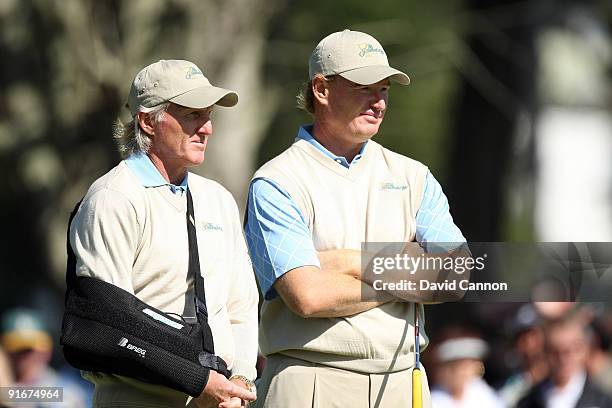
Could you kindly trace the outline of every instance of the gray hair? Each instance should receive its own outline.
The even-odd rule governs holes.
[[[312,79],[303,83],[301,88],[296,96],[297,105],[296,106],[297,108],[306,112],[312,116],[314,116],[315,111],[314,106],[314,94],[312,88]],[[334,81],[335,75],[325,76],[324,79],[328,82]]]
[[[151,140],[148,134],[140,126],[137,115],[135,115],[129,122],[125,123],[120,120],[116,120],[113,130],[113,137],[115,140],[122,158],[126,158],[134,154],[140,153],[147,154],[151,144]],[[150,108],[142,106],[138,110],[151,116],[152,123],[159,123],[163,118],[166,111],[171,102],[166,102]]]

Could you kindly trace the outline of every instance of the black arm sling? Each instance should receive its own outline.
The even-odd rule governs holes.
[[[60,342],[67,362],[78,369],[126,376],[171,388],[195,397],[199,396],[207,382],[211,368],[229,378],[229,374],[225,361],[214,354],[214,344],[208,318],[203,278],[200,269],[192,194],[187,188],[187,214],[186,219],[189,247],[189,265],[188,274],[194,278],[194,296],[196,319],[181,319],[161,311],[143,302],[128,292],[116,286],[98,279],[76,276],[76,257],[70,245],[70,225],[81,203],[80,201],[71,213],[68,225],[67,246],[68,257],[66,277],[67,289]]]

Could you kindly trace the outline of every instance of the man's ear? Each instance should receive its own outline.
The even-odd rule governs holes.
[[[329,89],[329,81],[327,81],[323,75],[317,74],[312,80],[312,89],[314,98],[318,101],[319,104],[325,105],[328,103]]]
[[[151,136],[155,135],[154,134],[154,128],[152,124],[151,117],[149,114],[142,112],[138,112],[137,115],[137,119],[141,129],[148,135]]]

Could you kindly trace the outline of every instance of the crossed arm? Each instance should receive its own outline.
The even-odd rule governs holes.
[[[461,299],[462,292],[449,292],[426,290],[409,290],[388,292],[375,290],[367,274],[362,274],[360,251],[340,249],[320,252],[317,254],[322,268],[311,266],[302,266],[289,271],[275,281],[274,287],[288,307],[295,313],[305,318],[320,317],[338,317],[351,315],[366,311],[388,302],[395,301],[426,303],[435,303]],[[415,281],[424,278],[426,272],[428,280],[442,280],[449,276],[459,276],[444,270],[422,272],[411,276]],[[450,256],[469,256],[469,252],[461,250],[455,252]],[[405,272],[394,272],[399,276],[405,276]],[[409,254],[415,256],[421,254]]]
[[[325,252],[321,258],[329,258],[331,266],[326,264],[322,260],[322,268],[311,266],[298,267],[289,271],[279,278],[274,285],[275,288],[287,306],[295,313],[305,318],[318,317],[338,317],[351,315],[366,311],[393,300],[392,296],[384,292],[377,292],[370,286],[356,278],[349,269],[344,269],[337,267],[349,263],[349,257],[354,255],[342,254],[342,250]]]
[[[303,266],[290,270],[276,280],[274,287],[288,307],[295,313],[305,318],[320,317],[336,317],[347,316],[366,311],[397,299],[385,292],[375,290],[368,284],[360,280],[361,272],[361,266],[360,251],[340,249],[320,252],[317,253],[322,268],[311,266]]]

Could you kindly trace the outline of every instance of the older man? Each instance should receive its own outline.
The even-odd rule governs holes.
[[[237,93],[213,86],[195,64],[180,60],[161,60],[142,69],[134,79],[128,100],[133,122],[117,128],[116,138],[126,159],[91,185],[71,225],[69,242],[77,258],[76,271],[78,276],[94,277],[116,285],[163,312],[193,316],[193,277],[188,275],[189,241],[185,222],[189,192],[193,198],[200,269],[204,278],[208,319],[213,335],[216,354],[224,359],[233,375],[229,380],[212,370],[200,397],[193,400],[190,406],[242,406],[256,396],[249,390],[256,375],[255,366],[257,351],[257,290],[241,228],[236,204],[230,193],[217,183],[189,172],[189,168],[202,164],[212,130],[211,114],[215,105],[229,107],[237,103]],[[131,378],[92,372],[84,375],[95,384],[94,407],[136,406],[161,407],[185,406],[189,399],[187,395],[165,387],[143,383]]]
[[[464,238],[451,219],[447,201],[439,185],[423,164],[388,150],[370,139],[376,134],[387,110],[389,89],[393,81],[406,86],[409,82],[407,74],[390,67],[383,46],[369,34],[346,30],[328,35],[316,47],[309,61],[310,79],[298,97],[299,105],[314,116],[314,124],[299,129],[295,143],[256,172],[250,188],[246,226],[247,240],[265,302],[261,312],[260,347],[268,359],[259,388],[258,404],[267,407],[398,407],[411,405],[411,372],[415,364],[413,333],[416,301],[429,301],[428,294],[410,291],[399,299],[387,293],[378,293],[359,272],[361,242],[465,242]],[[429,390],[424,380],[423,406],[430,406]],[[427,337],[422,335],[420,345],[426,346]]]

